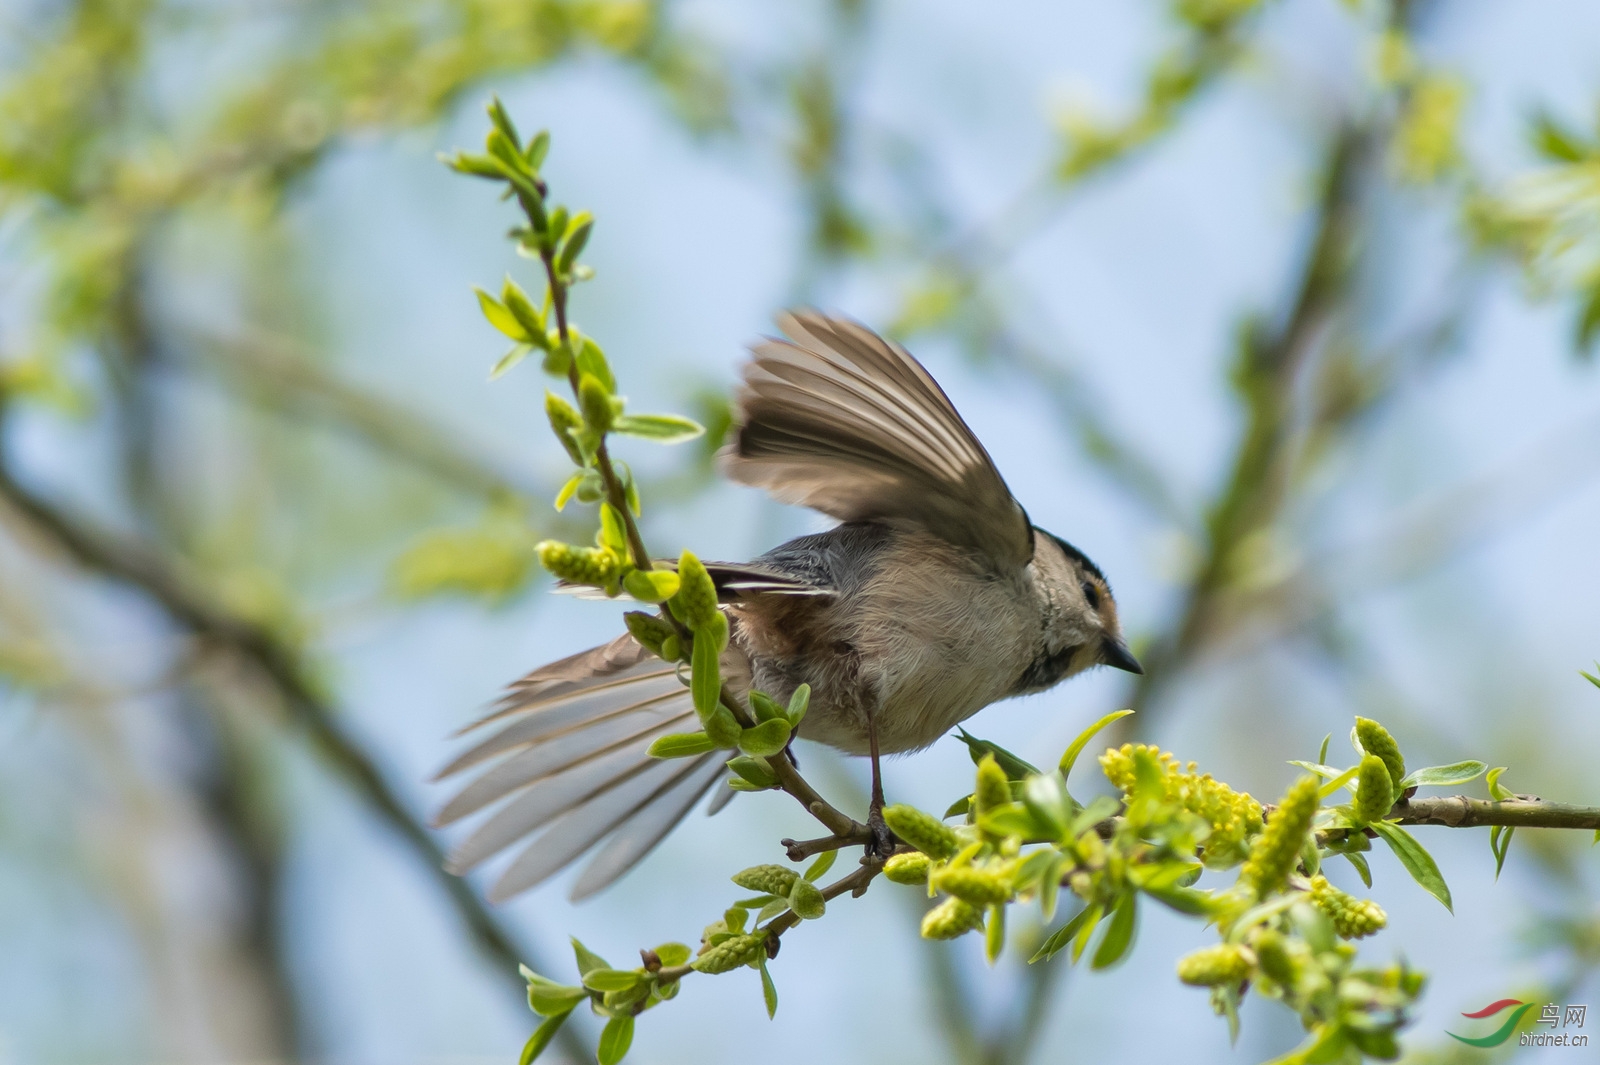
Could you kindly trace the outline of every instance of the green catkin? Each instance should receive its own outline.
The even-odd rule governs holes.
[[[1211,987],[1237,984],[1248,977],[1252,969],[1251,957],[1243,947],[1233,944],[1219,944],[1194,951],[1180,959],[1177,964],[1177,973],[1182,982],[1190,985]]]
[[[680,557],[678,566],[679,588],[669,604],[674,615],[690,628],[698,632],[713,627],[720,616],[714,582],[702,563],[692,552],[685,550]]]
[[[1009,900],[1012,893],[1011,878],[998,871],[981,867],[958,865],[940,871],[933,879],[933,887],[954,897],[978,907],[995,905]]]
[[[973,806],[975,815],[980,817],[987,812],[1011,802],[1010,784],[1003,769],[999,766],[993,755],[985,755],[978,765],[977,770]]]
[[[1363,756],[1358,770],[1356,795],[1353,807],[1356,820],[1362,824],[1381,820],[1387,816],[1393,804],[1394,796],[1390,771],[1382,758],[1375,754],[1369,753]]]
[[[1397,793],[1402,790],[1402,782],[1406,774],[1404,759],[1395,740],[1383,725],[1371,719],[1356,717],[1356,737],[1364,751],[1382,759],[1390,774],[1393,790]]]
[[[1372,900],[1359,899],[1340,890],[1320,875],[1311,880],[1311,895],[1313,903],[1329,918],[1339,936],[1348,939],[1360,938],[1376,933],[1387,925],[1386,912]]]
[[[617,577],[621,565],[616,555],[607,550],[598,548],[584,548],[556,541],[546,540],[536,545],[536,551],[542,566],[556,577],[577,584],[604,586]]]
[[[954,939],[981,926],[984,921],[984,911],[958,898],[951,897],[927,912],[921,924],[921,934],[924,938],[940,940]]]
[[[903,841],[930,857],[936,859],[946,859],[955,854],[959,847],[955,832],[941,821],[922,811],[906,804],[895,804],[884,809],[883,816],[890,829]]]
[[[1258,899],[1283,889],[1295,866],[1319,805],[1319,778],[1305,774],[1289,788],[1278,807],[1252,845],[1239,877],[1239,882],[1248,888]]]
[[[892,882],[907,885],[916,885],[925,884],[929,878],[930,861],[925,854],[918,852],[897,854],[890,857],[885,864],[883,874]]]
[[[727,972],[753,961],[765,950],[765,934],[745,934],[731,937],[700,955],[691,965],[696,971],[711,974]]]
[[[787,896],[799,877],[797,873],[791,869],[775,864],[765,864],[747,868],[734,875],[731,879],[737,886],[753,891],[780,896]]]

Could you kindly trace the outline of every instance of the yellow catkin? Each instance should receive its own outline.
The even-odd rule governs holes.
[[[1211,833],[1202,846],[1201,857],[1208,865],[1226,866],[1244,858],[1249,838],[1259,832],[1262,826],[1262,807],[1253,797],[1235,791],[1209,774],[1199,774],[1195,763],[1180,764],[1175,756],[1154,746],[1125,744],[1120,749],[1108,750],[1099,760],[1108,779],[1125,793],[1131,792],[1135,784],[1134,758],[1137,751],[1145,753],[1155,760],[1161,772],[1166,799],[1207,821],[1211,826]]]
[[[1361,938],[1375,933],[1387,925],[1386,912],[1372,900],[1359,899],[1340,890],[1320,875],[1311,880],[1311,894],[1313,903],[1331,920],[1338,935],[1348,939]]]
[[[1240,882],[1260,898],[1282,889],[1295,866],[1319,805],[1319,778],[1306,774],[1292,784],[1263,830],[1256,838],[1240,874]]]

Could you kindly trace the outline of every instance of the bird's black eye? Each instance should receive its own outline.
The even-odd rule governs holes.
[[[1091,609],[1098,610],[1100,606],[1100,595],[1098,590],[1091,581],[1083,581],[1081,587],[1082,591],[1087,602]]]

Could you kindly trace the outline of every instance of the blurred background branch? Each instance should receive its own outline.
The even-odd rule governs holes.
[[[599,277],[573,311],[603,328],[640,387],[692,396],[707,446],[638,472],[657,508],[650,543],[711,543],[732,558],[758,553],[799,522],[713,487],[728,367],[778,304],[799,297],[891,326],[934,366],[1035,515],[1106,564],[1149,671],[1130,692],[1108,677],[989,712],[976,724],[1025,751],[1127,702],[1136,728],[1276,792],[1295,754],[1368,703],[1440,759],[1499,756],[1521,789],[1588,802],[1593,690],[1570,674],[1593,658],[1594,345],[1600,338],[1600,143],[1583,4],[1499,15],[1460,5],[1234,0],[1000,8],[823,0],[788,6],[589,0],[467,0],[207,5],[85,0],[59,5],[0,3],[0,496],[0,904],[50,921],[1,925],[0,1061],[436,1058],[468,1047],[503,1060],[527,1033],[515,1002],[484,1006],[456,944],[481,947],[483,983],[506,983],[556,924],[633,949],[634,929],[662,927],[663,880],[721,890],[734,837],[765,847],[796,828],[756,797],[681,835],[593,908],[569,914],[553,896],[491,916],[466,881],[442,880],[420,780],[444,755],[438,738],[518,672],[606,636],[614,616],[539,611],[530,545],[562,527],[528,524],[555,486],[536,396],[513,381],[486,392],[468,284],[492,273],[491,221],[453,196],[431,155],[492,87],[574,146],[561,181],[595,191]],[[1084,1023],[1134,986],[1181,1031],[1191,1005],[1159,959],[1071,983],[1053,965],[989,971],[963,952],[883,951],[884,927],[866,924],[840,940],[784,952],[795,969],[773,1059],[902,1055],[975,1063],[1155,1056],[1160,1036]],[[1494,895],[1457,895],[1471,938],[1439,930],[1395,948],[1439,971],[1440,1017],[1515,969],[1528,986],[1575,999],[1593,986],[1593,870],[1583,850],[1527,832]],[[398,864],[367,856],[287,739],[301,736],[407,854]],[[922,998],[902,1005],[939,1037],[888,1024],[863,1005],[902,955]],[[891,790],[944,778],[965,756],[937,748],[890,770]],[[750,1019],[687,1013],[732,1058]],[[106,977],[92,1009],[80,978],[37,971],[53,957]],[[814,1032],[816,1009],[863,1020]],[[1195,1060],[1232,1054],[1183,1043]]]

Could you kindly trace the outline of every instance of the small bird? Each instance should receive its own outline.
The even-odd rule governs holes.
[[[785,702],[800,684],[811,685],[810,707],[798,736],[873,760],[870,822],[879,849],[892,840],[882,821],[881,754],[919,751],[995,700],[1044,690],[1097,664],[1141,673],[1121,634],[1115,600],[1099,567],[1065,540],[1032,525],[987,454],[930,374],[906,350],[852,321],[806,311],[779,316],[784,335],[754,344],[735,398],[735,423],[717,459],[725,476],[839,520],[828,532],[798,537],[745,564],[707,564],[730,620],[731,639],[720,663],[726,683],[739,698],[753,688]],[[489,716],[464,729],[488,734],[439,772],[440,779],[492,762],[441,810],[435,824],[446,825],[492,805],[501,805],[451,856],[449,868],[460,874],[536,832],[489,891],[495,902],[531,888],[601,843],[571,891],[575,901],[603,889],[639,862],[726,773],[726,752],[667,761],[646,753],[656,737],[698,728],[690,696],[673,663],[664,662],[627,636],[538,669],[514,684]],[[716,813],[735,793],[724,787],[709,806]]]

